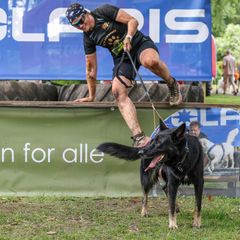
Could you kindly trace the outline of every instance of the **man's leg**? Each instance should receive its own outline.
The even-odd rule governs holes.
[[[139,59],[142,65],[150,70],[155,74],[163,79],[167,84],[169,88],[170,94],[170,105],[177,105],[181,103],[182,101],[182,96],[180,92],[180,87],[176,80],[171,76],[169,71],[168,68],[164,62],[160,60],[158,52],[155,49],[151,48],[147,48],[141,52]]]
[[[223,94],[226,94],[228,82],[227,76],[224,76],[223,79]]]
[[[112,92],[117,102],[120,111],[127,125],[132,133],[133,137],[135,136],[135,147],[140,147],[146,145],[146,144],[149,140],[149,138],[144,135],[141,129],[137,116],[137,114],[135,106],[130,98],[128,96],[127,89],[116,77],[113,79],[112,86]],[[124,76],[120,76],[123,81],[128,85],[130,84],[130,81],[125,77]]]
[[[233,87],[233,93],[235,96],[236,94],[237,96],[238,90],[237,86],[234,81],[235,81],[234,76],[235,75],[230,75],[229,78],[230,85],[234,86]]]

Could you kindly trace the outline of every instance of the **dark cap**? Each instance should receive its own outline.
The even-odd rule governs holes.
[[[84,6],[78,3],[73,3],[75,4],[71,4],[68,8],[66,12],[66,16],[68,19],[71,24],[76,18],[81,16],[87,13],[87,11],[84,7]]]

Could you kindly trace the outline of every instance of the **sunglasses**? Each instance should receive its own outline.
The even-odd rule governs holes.
[[[70,23],[74,26],[79,26],[83,24],[84,24],[85,20],[85,15],[82,15],[81,17],[74,19],[72,23]]]

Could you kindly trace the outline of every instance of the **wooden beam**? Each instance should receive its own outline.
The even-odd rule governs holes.
[[[0,101],[0,107],[15,107],[48,108],[102,108],[117,107],[117,106],[116,102],[102,102],[80,103],[76,103],[68,101],[64,102],[65,101]],[[216,104],[192,103],[182,103],[181,105],[173,107],[169,106],[168,102],[155,102],[154,104],[155,108],[171,109],[194,108],[233,108],[240,109],[240,104]],[[152,107],[150,103],[148,102],[136,102],[134,103],[137,108],[150,108]]]

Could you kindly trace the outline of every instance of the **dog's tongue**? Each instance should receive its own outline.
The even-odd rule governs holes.
[[[152,169],[156,167],[157,163],[161,161],[163,159],[164,155],[165,154],[161,154],[161,155],[154,158],[149,165],[144,171],[146,172],[150,169]]]

